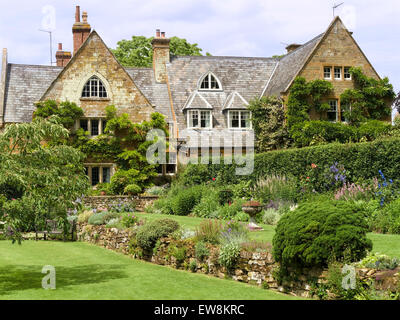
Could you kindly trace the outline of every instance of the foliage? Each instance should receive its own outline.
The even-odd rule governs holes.
[[[30,123],[14,124],[6,127],[0,135],[0,186],[10,185],[18,192],[11,194],[6,190],[6,197],[15,196],[14,200],[10,199],[3,205],[10,210],[6,220],[7,224],[14,232],[13,240],[21,241],[19,231],[24,230],[27,225],[42,224],[47,219],[67,218],[67,210],[76,208],[80,205],[75,201],[83,195],[88,187],[88,181],[82,163],[84,155],[73,148],[65,145],[60,141],[68,138],[68,132],[60,123],[56,116],[46,120],[39,118]]]
[[[136,225],[139,221],[139,219],[132,213],[124,213],[121,218],[121,222],[122,226],[126,228],[130,228]]]
[[[174,245],[170,245],[168,248],[168,254],[176,258],[176,262],[181,263],[185,260],[186,256],[186,249],[183,245],[183,247],[179,247]]]
[[[197,270],[197,264],[196,260],[192,260],[189,265],[189,270],[190,268],[191,272],[196,272]]]
[[[201,196],[201,186],[193,186],[195,187],[185,188],[181,190],[170,200],[173,214],[177,215],[181,215],[181,216],[190,214],[195,206],[200,202]]]
[[[341,188],[337,190],[334,196],[335,200],[355,201],[364,200],[370,200],[372,197],[375,190],[375,184],[373,185],[364,185],[353,183],[345,183]],[[376,183],[377,185],[377,181],[376,179]]]
[[[307,267],[323,267],[328,265],[328,261],[333,258],[340,260],[346,256],[350,261],[357,261],[365,257],[368,250],[372,250],[372,242],[366,238],[368,228],[362,211],[351,203],[339,201],[326,201],[324,202],[310,202],[301,204],[297,209],[289,214],[283,216],[278,223],[273,241],[273,254],[277,262],[281,264],[283,272],[287,272],[289,267],[300,269]]]
[[[240,244],[236,242],[229,242],[224,245],[220,248],[220,252],[218,262],[228,270],[231,270],[236,264],[240,254]]]
[[[84,211],[78,215],[78,222],[81,223],[87,223],[89,219],[94,213],[92,210],[86,210]]]
[[[217,220],[204,220],[197,226],[196,231],[196,241],[200,241],[213,244],[217,244],[220,242],[220,238],[222,230],[223,230],[223,226],[221,222]]]
[[[122,40],[117,43],[117,48],[112,51],[121,64],[126,67],[151,67],[153,60],[153,52],[151,43],[154,38],[147,38],[143,36],[132,36],[132,40]],[[202,49],[198,48],[197,44],[189,44],[186,39],[182,39],[177,37],[172,37],[170,40],[170,55],[187,56],[201,56]]]
[[[386,234],[386,233],[395,234],[400,234],[400,199],[397,199],[379,210],[376,210],[374,214],[371,219],[371,226],[373,231]]]
[[[325,80],[316,80],[307,82],[305,78],[299,77],[294,80],[294,81],[290,89],[289,94],[287,108],[287,121],[290,135],[292,137],[294,125],[310,120],[309,113],[312,109],[316,110],[318,112],[326,111],[330,106],[322,102],[323,98],[333,91],[333,85],[329,82]]]
[[[253,188],[254,192],[254,196],[261,200],[264,203],[268,203],[272,200],[273,201],[279,200],[286,201],[294,201],[298,200],[299,190],[297,185],[297,181],[291,177],[282,176],[274,175],[270,175],[265,177],[258,180]]]
[[[334,164],[323,167],[317,165],[313,163],[309,166],[305,173],[305,176],[301,176],[301,186],[303,191],[308,192],[317,192],[321,193],[329,191],[335,190],[343,186],[346,182],[347,176],[347,172],[343,165],[340,165],[337,161]]]
[[[84,114],[83,110],[74,103],[67,101],[57,104],[57,102],[53,100],[48,100],[40,102],[35,104],[36,110],[34,113],[34,118],[47,119],[52,116],[58,116],[60,123],[67,129],[71,129],[74,125],[76,120],[80,119]]]
[[[228,243],[232,243],[232,242],[240,244],[245,242],[248,241],[249,237],[249,231],[246,225],[240,222],[232,220],[229,220],[224,227],[221,232],[220,239],[221,244],[224,245]]]
[[[391,109],[390,104],[395,97],[393,87],[389,82],[389,78],[380,79],[378,80],[372,77],[368,77],[363,73],[361,68],[357,67],[358,68],[351,68],[350,72],[355,83],[355,89],[347,89],[341,96],[341,102],[344,115],[350,124],[357,124],[368,119],[373,119],[380,120],[391,115]]]
[[[196,258],[200,261],[202,261],[210,255],[210,253],[205,243],[201,241],[200,241],[196,243],[195,250],[195,254]]]
[[[400,171],[400,138],[388,138],[383,140],[377,140],[372,142],[344,144],[332,143],[334,144],[316,146],[298,149],[293,149],[273,151],[255,155],[254,164],[254,171],[250,175],[244,176],[237,176],[231,173],[240,165],[233,163],[232,165],[224,164],[224,159],[221,157],[221,164],[210,164],[204,167],[204,175],[214,176],[217,181],[229,178],[230,184],[234,184],[243,181],[254,184],[260,179],[270,175],[287,176],[292,176],[299,179],[304,175],[304,169],[310,166],[312,162],[322,168],[329,167],[336,162],[342,164],[347,172],[346,181],[352,183],[362,179],[366,180],[375,178],[379,170],[385,173],[387,179],[395,179]],[[186,170],[193,172],[199,165],[187,165]],[[187,174],[183,172],[181,177]]]
[[[175,231],[179,229],[179,225],[176,221],[169,219],[158,219],[160,220],[155,220],[147,223],[138,230],[136,237],[137,242],[140,247],[147,250],[151,250],[159,239],[167,236]]]
[[[289,144],[289,136],[287,128],[285,124],[285,117],[283,105],[281,100],[275,97],[263,97],[260,99],[251,100],[248,106],[248,110],[251,111],[252,117],[252,124],[256,138],[255,147],[258,152],[264,152],[272,150],[286,148]]]
[[[118,217],[118,214],[114,212],[108,211],[101,211],[97,212],[94,212],[94,214],[90,216],[88,220],[88,224],[93,225],[105,225],[112,219],[114,219]]]
[[[357,263],[357,267],[364,268],[374,269],[379,270],[393,270],[397,268],[400,264],[400,259],[398,258],[392,258],[386,255],[381,254],[377,253],[372,253],[365,257],[364,259]]]
[[[242,205],[247,201],[242,199],[237,199],[231,204],[227,204],[221,207],[217,210],[215,214],[217,218],[222,219],[233,219],[238,214],[242,212]]]
[[[278,222],[280,220],[280,216],[278,211],[272,208],[265,210],[263,214],[262,215],[262,220],[264,224],[275,226]]]

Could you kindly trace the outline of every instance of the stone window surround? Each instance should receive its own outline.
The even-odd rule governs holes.
[[[103,174],[103,168],[110,168],[110,180],[115,173],[116,169],[116,165],[113,163],[84,163],[84,167],[87,168],[88,168],[88,174],[90,183],[92,186],[92,169],[95,167],[99,168],[99,183],[103,183],[104,179]]]
[[[342,65],[324,65],[322,69],[322,75],[324,80],[331,81],[343,81],[343,80],[347,81],[351,81],[352,79],[351,74],[349,78],[346,78],[346,75],[348,75],[348,72],[345,72],[352,67],[348,66],[343,67]],[[337,68],[340,68],[340,78],[336,77],[336,72],[335,72]],[[328,69],[330,69],[330,77],[325,76],[327,75],[326,69],[330,68]]]

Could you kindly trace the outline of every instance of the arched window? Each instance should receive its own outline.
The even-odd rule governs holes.
[[[218,79],[211,73],[208,73],[202,80],[200,86],[200,90],[221,90],[222,88],[220,83]]]
[[[104,85],[103,84],[99,78],[95,76],[92,76],[85,85],[82,92],[82,97],[85,98],[90,98],[94,97],[101,98],[107,98],[107,92]]]

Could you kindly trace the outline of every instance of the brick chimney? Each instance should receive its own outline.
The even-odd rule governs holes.
[[[286,47],[287,53],[289,53],[293,51],[302,46],[301,44],[291,44]]]
[[[65,67],[68,63],[71,60],[72,56],[71,52],[65,51],[63,51],[62,43],[59,43],[58,46],[58,50],[56,53],[56,58],[57,66],[60,67]]]
[[[165,83],[167,78],[167,73],[166,64],[170,62],[170,39],[165,37],[165,32],[161,32],[158,28],[156,31],[156,37],[152,40],[153,54],[153,67],[155,78],[158,83]]]
[[[76,6],[75,22],[72,29],[73,36],[74,52],[74,56],[76,53],[89,36],[91,32],[91,27],[89,23],[87,21],[88,16],[87,12],[84,11],[82,15],[82,19],[83,21],[81,23],[80,16],[80,6]]]

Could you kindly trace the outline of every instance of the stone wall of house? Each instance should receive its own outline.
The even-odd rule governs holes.
[[[117,109],[118,114],[127,113],[133,122],[138,123],[146,120],[150,120],[150,116],[154,109],[151,104],[136,86],[132,79],[114,57],[97,33],[93,32],[90,36],[88,40],[81,48],[74,57],[72,62],[62,72],[59,77],[52,85],[46,93],[42,100],[52,99],[58,101],[69,101],[74,102],[84,110],[84,116],[90,118],[106,118],[105,108],[110,105],[114,105]],[[81,98],[83,88],[86,83],[92,76],[97,76],[103,83],[107,91],[108,98]]]
[[[328,271],[316,268],[307,270],[303,275],[298,276],[296,281],[286,282],[280,285],[274,276],[279,266],[275,261],[270,251],[262,252],[251,252],[242,250],[234,270],[228,270],[218,263],[219,255],[219,247],[207,244],[209,256],[202,261],[197,260],[195,252],[195,242],[191,240],[176,240],[169,238],[162,238],[154,251],[146,252],[136,246],[134,241],[130,241],[134,236],[134,232],[127,230],[119,230],[115,228],[105,228],[105,226],[78,225],[77,234],[79,240],[89,242],[108,249],[112,250],[159,265],[169,266],[178,269],[215,276],[223,279],[227,277],[237,281],[256,285],[297,296],[310,298],[312,294],[312,283],[309,279],[317,279],[317,283],[326,283]],[[400,268],[393,270],[379,272],[373,269],[356,269],[361,280],[371,279],[375,281],[377,290],[388,290],[397,291],[400,283],[399,278]],[[174,250],[185,247],[184,260],[178,261]],[[191,268],[191,262],[196,260],[196,268]]]
[[[127,204],[131,205],[135,207],[137,211],[144,211],[145,207],[151,204],[158,199],[158,196],[141,196],[137,197],[129,196],[93,196],[89,197],[85,197],[83,200],[84,205],[94,209],[104,208],[106,209],[110,209],[114,206],[120,204]]]

